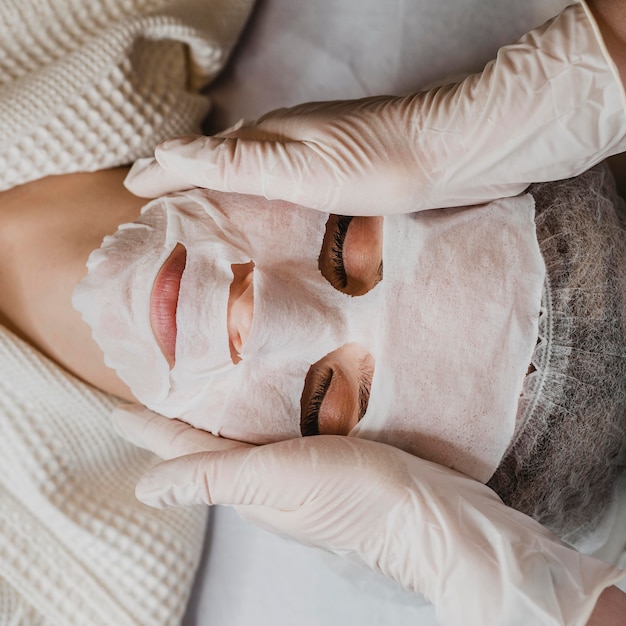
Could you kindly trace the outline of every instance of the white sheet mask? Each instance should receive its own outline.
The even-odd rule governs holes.
[[[114,236],[106,237],[101,247],[89,256],[87,276],[75,290],[73,303],[93,330],[94,337],[105,353],[105,360],[131,388],[136,397],[147,403],[155,404],[163,401],[184,402],[194,397],[202,387],[202,380],[232,367],[227,336],[219,321],[226,316],[229,289],[232,279],[231,264],[250,261],[233,240],[228,230],[223,231],[207,220],[199,203],[183,199],[173,202],[166,198],[145,207],[139,220],[131,224],[122,225]],[[176,359],[176,367],[171,371],[152,330],[150,322],[150,300],[155,277],[177,244],[182,242],[187,251],[186,267],[181,282],[177,313],[178,327],[176,350],[185,357]]]
[[[382,441],[458,470],[486,482],[494,472],[513,435],[519,396],[537,339],[538,319],[545,268],[536,238],[533,199],[530,195],[498,201],[469,209],[451,209],[385,218],[383,254],[385,273],[382,285],[387,309],[380,344],[367,414],[349,434]]]
[[[309,366],[350,341],[359,343],[375,357],[375,370],[368,411],[350,435],[382,440],[487,481],[505,450],[514,428],[517,400],[534,345],[544,269],[535,236],[533,202],[529,195],[468,210],[451,210],[385,218],[383,251],[384,277],[381,283],[364,296],[352,297],[333,289],[317,268],[327,215],[263,199],[195,190],[152,202],[143,209],[140,224],[124,226],[90,257],[88,275],[76,290],[74,304],[91,326],[108,362],[141,402],[154,410],[224,436],[260,444],[300,436],[300,399]],[[188,254],[178,299],[176,360],[171,372],[150,327],[149,301],[154,278],[178,242],[184,245]],[[228,293],[233,278],[230,264],[254,261],[254,314],[251,331],[236,366],[230,360],[226,321]]]

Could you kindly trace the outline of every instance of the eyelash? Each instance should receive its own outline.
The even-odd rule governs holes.
[[[319,435],[319,412],[322,403],[331,384],[333,372],[330,369],[322,374],[320,381],[312,397],[308,403],[305,417],[301,421],[301,433],[303,437]]]
[[[348,228],[353,218],[352,216],[338,216],[336,231],[333,236],[332,256],[334,272],[341,288],[346,288],[348,283],[348,279],[343,260],[343,247]]]

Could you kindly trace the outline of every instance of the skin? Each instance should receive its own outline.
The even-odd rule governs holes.
[[[74,288],[86,272],[85,266],[89,253],[100,245],[104,235],[114,233],[119,224],[135,220],[145,202],[126,191],[122,184],[127,169],[117,169],[91,173],[84,173],[49,177],[11,189],[0,194],[0,290],[3,295],[0,305],[0,319],[21,337],[74,375],[105,391],[131,401],[135,400],[129,390],[105,364],[103,354],[91,337],[91,331],[71,305],[71,296]]]
[[[331,215],[328,220],[322,244],[319,264],[319,268],[323,276],[338,290],[352,296],[362,295],[370,291],[382,278],[382,265],[383,217],[352,217],[346,232],[342,247],[343,253],[343,264],[346,276],[346,285],[341,284],[338,279],[333,261],[333,250],[336,246],[335,241],[335,234],[338,229],[339,216]]]
[[[227,318],[227,326],[229,337],[231,359],[235,365],[241,361],[240,353],[246,340],[249,336],[252,324],[254,303],[253,276],[254,263],[250,262],[243,264],[235,264],[231,266],[233,273],[233,281],[230,288],[229,294]]]
[[[171,313],[175,313],[178,302],[178,294],[180,287],[180,280],[186,264],[186,249],[179,243],[174,249],[165,263],[158,273],[154,282],[151,298],[150,325],[161,350],[171,368],[175,365],[176,343],[176,329],[171,327],[170,320]]]
[[[130,194],[122,184],[129,168],[118,168],[112,170],[47,177],[0,193],[0,287],[3,297],[0,302],[0,321],[15,333],[75,376],[106,392],[131,402],[136,401],[130,390],[104,362],[104,355],[92,338],[91,330],[71,304],[72,291],[86,273],[86,262],[91,251],[99,247],[104,236],[113,234],[120,224],[135,221],[147,201]],[[239,360],[237,355],[250,331],[253,307],[252,263],[233,266],[234,277],[229,302],[228,329],[233,360]]]
[[[588,0],[588,5],[596,21],[601,32],[608,51],[615,63],[619,72],[623,84],[626,84],[626,1],[622,0]]]

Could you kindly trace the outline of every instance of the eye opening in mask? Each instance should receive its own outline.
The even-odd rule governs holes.
[[[300,428],[302,436],[309,436],[321,434],[330,434],[347,435],[365,415],[368,406],[375,362],[373,356],[358,343],[349,343],[328,354],[311,366],[305,378],[304,387],[300,402],[301,406],[301,415]]]
[[[382,280],[383,267],[382,260],[382,242],[383,218],[370,216],[358,217],[335,215],[331,214],[327,221],[318,263],[321,273],[332,286],[343,293],[353,296],[365,295]]]

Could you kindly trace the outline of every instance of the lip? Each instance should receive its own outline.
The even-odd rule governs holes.
[[[176,316],[181,280],[186,264],[187,251],[183,245],[178,243],[160,269],[154,281],[150,299],[150,322],[153,333],[160,348],[170,367],[174,367],[175,361],[177,330]]]

